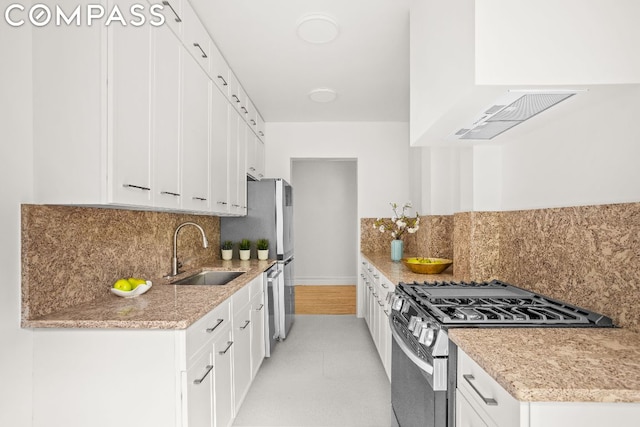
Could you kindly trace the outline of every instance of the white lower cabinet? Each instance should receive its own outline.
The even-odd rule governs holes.
[[[640,403],[574,402],[522,402],[514,398],[471,358],[459,348],[458,359],[456,401],[456,426],[461,427],[479,426],[496,427],[555,427],[578,426],[583,427],[622,426],[626,427],[636,426],[640,415]]]
[[[213,389],[214,368],[212,352],[212,348],[208,347],[200,351],[198,356],[189,365],[186,372],[186,384],[183,386],[186,391],[186,425],[193,427],[211,427],[213,424],[213,404],[214,400]]]
[[[34,329],[33,334],[33,427],[63,426],[72,427],[152,426],[157,427],[230,427],[264,357],[264,310],[257,306],[254,315],[253,304],[264,300],[261,274],[253,280],[185,330],[101,329]],[[128,310],[134,312],[138,309],[134,300]],[[69,407],[71,401],[74,410],[60,410]]]
[[[231,327],[227,326],[213,343],[213,359],[215,371],[213,381],[213,413],[214,427],[227,427],[231,425],[235,415],[233,400],[233,358],[234,344]],[[188,427],[192,427],[189,423]]]
[[[391,379],[391,330],[389,324],[389,317],[390,309],[388,299],[388,294],[394,292],[395,288],[392,282],[379,272],[373,265],[363,258],[361,261],[361,289],[364,295],[364,317],[377,350],[386,372],[389,379]]]

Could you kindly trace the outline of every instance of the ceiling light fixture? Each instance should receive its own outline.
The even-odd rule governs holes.
[[[332,18],[326,15],[320,14],[305,15],[298,21],[297,28],[297,33],[300,38],[308,43],[317,44],[329,43],[338,37],[339,33],[339,28],[337,22]]]
[[[326,103],[334,101],[337,97],[337,93],[335,90],[327,88],[318,88],[310,91],[308,95],[311,100],[318,103]]]

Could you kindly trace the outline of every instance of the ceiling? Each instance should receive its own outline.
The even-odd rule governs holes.
[[[409,121],[409,0],[190,0],[193,6],[222,53],[265,120],[271,122],[366,121]],[[297,34],[297,23],[304,17],[311,14],[324,14],[338,22],[339,36],[329,43],[315,44],[303,41]],[[318,103],[310,100],[309,93],[316,88],[330,88],[338,92],[334,102]]]

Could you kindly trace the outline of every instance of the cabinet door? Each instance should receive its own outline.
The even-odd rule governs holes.
[[[213,345],[214,367],[213,389],[214,407],[214,427],[229,427],[234,417],[233,399],[232,364],[233,345],[231,328],[221,331]]]
[[[182,161],[181,165],[182,177],[182,209],[204,212],[209,211],[209,119],[210,115],[209,108],[210,86],[211,82],[209,78],[191,56],[184,55],[183,65],[182,140]]]
[[[154,29],[154,60],[153,89],[153,140],[154,144],[153,181],[153,190],[154,206],[158,207],[179,209],[181,205],[180,166],[180,106],[181,102],[180,81],[180,61],[183,48],[177,37],[170,31],[168,25]]]
[[[108,180],[109,202],[126,205],[151,206],[152,202],[151,167],[151,137],[150,133],[151,119],[150,81],[151,75],[151,26],[135,27],[130,26],[124,27],[115,25],[108,28],[109,59],[108,98],[109,157],[108,166],[112,172],[107,174]]]
[[[187,425],[190,427],[211,427],[213,424],[213,373],[212,352],[209,347],[199,355],[187,370],[186,399]]]
[[[259,294],[254,296],[251,301],[251,352],[252,378],[255,378],[258,371],[265,356],[266,347],[265,346],[265,320],[264,297],[263,291]]]
[[[460,391],[456,390],[456,406],[455,410],[456,414],[456,427],[488,427],[482,417],[478,414]]]
[[[211,210],[216,213],[229,213],[229,181],[228,177],[229,169],[229,122],[227,114],[228,102],[225,96],[216,88],[212,88],[211,111],[211,157],[210,161],[211,167]]]
[[[240,119],[239,124],[238,153],[238,202],[239,206],[238,213],[241,215],[246,215],[247,211],[247,145],[251,132],[246,122]]]
[[[239,183],[239,170],[238,159],[239,151],[238,147],[239,135],[239,130],[240,120],[237,112],[230,104],[227,109],[228,119],[228,133],[229,137],[228,152],[228,179],[230,214],[238,214],[240,209],[238,189]]]
[[[235,411],[237,413],[245,397],[250,385],[252,376],[251,351],[251,315],[250,304],[246,304],[240,309],[234,317],[233,328],[234,351],[233,356],[234,361],[233,368]]]

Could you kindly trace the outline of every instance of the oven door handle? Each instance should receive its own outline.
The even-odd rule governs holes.
[[[423,360],[416,355],[403,340],[399,333],[394,328],[392,323],[392,318],[390,318],[390,323],[392,335],[399,347],[408,358],[420,369],[430,376],[433,376],[434,370],[433,366],[427,362]]]

